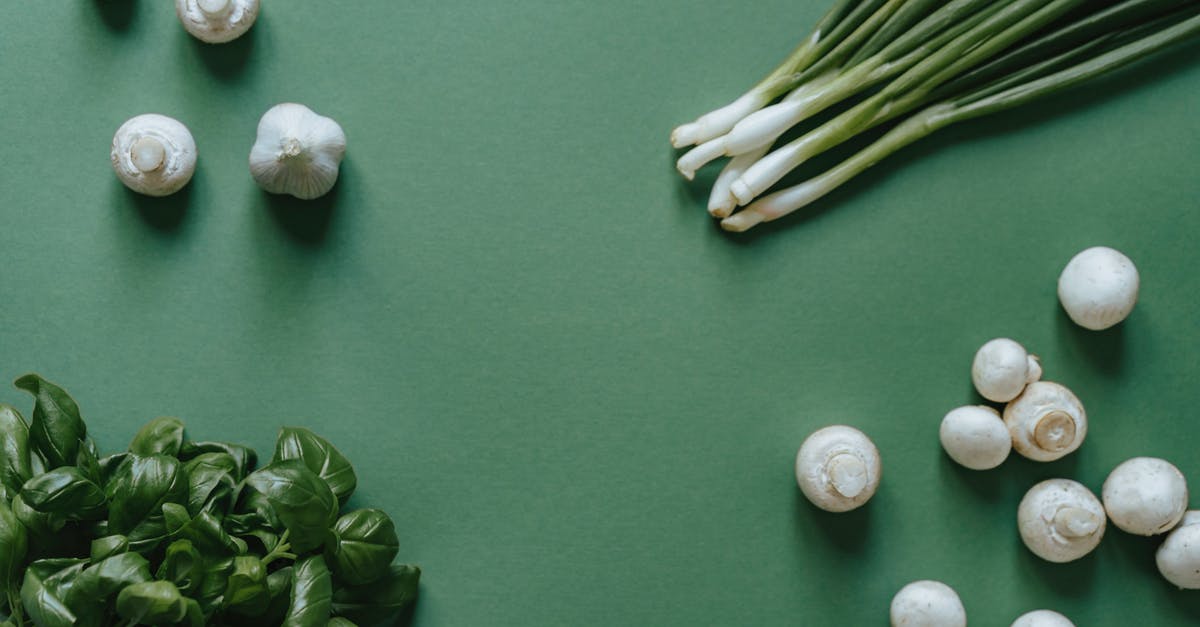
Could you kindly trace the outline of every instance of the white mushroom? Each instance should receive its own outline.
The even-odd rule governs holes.
[[[177,15],[186,31],[198,39],[207,43],[223,43],[231,41],[239,37],[249,30],[257,18],[259,11],[259,0],[176,0]]]
[[[152,196],[165,196],[175,193],[190,181],[195,171],[197,152],[194,140],[188,129],[177,120],[159,114],[143,114],[127,120],[116,132],[112,141],[111,158],[112,166],[119,179],[128,187],[137,192]]]
[[[1200,589],[1200,511],[1194,510],[1186,513],[1179,526],[1172,531],[1157,551],[1156,560],[1159,571],[1169,582],[1182,589]]]
[[[890,608],[890,619],[892,627],[965,627],[967,623],[965,609],[957,593],[949,586],[938,581],[924,580],[910,583],[903,587],[893,598]]]
[[[1183,518],[1188,502],[1188,491],[1185,477],[1174,465],[1162,459],[1146,457],[1136,457],[1121,463],[1110,474],[1103,485],[1102,496],[1107,515],[1117,527],[1131,534],[1149,536],[1163,533],[1175,527]]]
[[[860,431],[848,426],[836,425],[823,428],[811,434],[804,442],[798,451],[795,468],[797,483],[807,498],[820,509],[832,512],[842,512],[852,510],[866,503],[874,495],[880,480],[880,457],[877,449],[868,437]]]
[[[1139,275],[1132,261],[1119,251],[1106,247],[1091,247],[1077,254],[1068,263],[1058,279],[1058,297],[1065,311],[1076,324],[1091,330],[1103,330],[1118,324],[1130,314],[1138,299],[1139,285]]]
[[[1011,627],[1075,627],[1074,623],[1065,616],[1057,612],[1049,610],[1035,610],[1021,616],[1012,623]]]
[[[326,194],[337,182],[340,164],[346,151],[346,138],[342,129],[334,120],[317,114],[301,104],[286,103],[274,106],[262,116],[258,125],[257,138],[249,157],[250,170],[255,181],[267,192],[279,194],[289,194],[302,199],[313,199]]]
[[[1072,392],[1060,384],[1043,381],[1038,381],[1028,385],[1023,393],[1005,407],[1003,417],[1013,440],[1013,447],[1019,454],[1032,460],[1046,462],[1056,460],[1074,451],[1082,444],[1087,432],[1087,418],[1082,404]]]
[[[977,352],[972,363],[972,380],[979,394],[990,401],[1004,403],[1008,402],[1017,397],[1028,384],[1038,380],[1043,372],[1037,357],[1029,354],[1021,344],[1006,338],[997,338],[985,343]]]
[[[963,406],[955,409],[946,414],[940,426],[940,438],[942,446],[953,460],[969,469],[982,470],[994,468],[1004,462],[1012,449],[1012,438],[1003,420],[995,409],[985,406]]]
[[[1079,559],[1093,550],[1100,542],[1105,532],[1106,522],[1103,506],[1094,494],[1080,483],[1066,479],[1051,479],[1036,484],[1026,494],[1018,507],[1018,522],[1020,535],[1025,545],[1036,555],[1050,562],[1062,563]]]

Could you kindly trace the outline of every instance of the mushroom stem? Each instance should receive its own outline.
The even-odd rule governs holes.
[[[851,498],[857,497],[865,488],[868,481],[866,465],[862,459],[856,455],[849,453],[839,453],[831,457],[826,467],[830,482],[835,490],[844,497]]]
[[[197,0],[197,6],[204,15],[209,18],[219,18],[223,17],[230,12],[233,7],[233,0]]]
[[[166,155],[166,148],[159,139],[148,136],[143,136],[136,140],[130,148],[130,159],[135,168],[143,173],[149,173],[157,170],[163,165]]]
[[[1096,532],[1101,522],[1100,517],[1093,512],[1082,508],[1068,506],[1059,509],[1054,515],[1054,528],[1063,536],[1069,538],[1081,538],[1089,536]]]
[[[1060,410],[1055,410],[1045,414],[1037,421],[1034,431],[1034,440],[1038,447],[1046,451],[1055,452],[1065,449],[1074,441],[1076,432],[1075,422],[1069,414]]]

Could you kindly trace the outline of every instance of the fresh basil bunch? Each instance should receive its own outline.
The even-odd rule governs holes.
[[[156,417],[137,432],[127,451],[105,456],[99,454],[74,400],[61,388],[33,373],[17,379],[16,386],[36,397],[29,423],[16,409],[0,404],[0,610],[0,627],[31,624],[40,627],[131,625],[284,625],[290,627],[392,625],[406,616],[417,596],[420,568],[392,563],[399,550],[393,520],[378,508],[340,512],[358,484],[352,464],[329,442],[304,428],[282,428],[270,463],[258,469],[255,450],[237,444],[187,440],[182,420]]]

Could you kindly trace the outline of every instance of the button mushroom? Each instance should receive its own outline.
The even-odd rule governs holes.
[[[1200,511],[1193,510],[1186,513],[1179,526],[1169,533],[1157,552],[1156,561],[1159,571],[1169,582],[1182,589],[1200,589]]]
[[[1091,552],[1099,543],[1105,533],[1106,523],[1104,510],[1100,502],[1093,493],[1080,483],[1066,479],[1051,479],[1036,484],[1026,494],[1018,507],[1018,522],[1020,535],[1025,545],[1037,556],[1051,562],[1061,563],[1076,560]]]
[[[1032,460],[1046,462],[1056,460],[1074,451],[1082,444],[1087,432],[1087,418],[1082,404],[1070,390],[1057,383],[1039,381],[1029,384],[1023,393],[1005,407],[1003,416],[1013,440],[1013,447],[1019,454]]]
[[[189,130],[180,122],[172,118],[157,114],[143,114],[130,119],[120,126],[113,138],[111,152],[112,167],[120,180],[133,191],[150,196],[165,196],[175,193],[190,181],[195,171],[197,152],[194,140]]]
[[[198,39],[207,43],[223,43],[231,41],[245,34],[257,19],[260,4],[259,0],[176,0],[177,15],[186,31]]]
[[[1149,536],[1163,533],[1175,527],[1182,519],[1188,504],[1188,491],[1185,477],[1175,466],[1162,459],[1146,457],[1136,457],[1123,462],[1112,471],[1104,483],[1102,491],[1104,506],[1110,519],[1119,528],[1131,534]]]
[[[1006,338],[997,338],[985,343],[977,352],[972,363],[972,380],[979,394],[990,401],[1004,403],[1011,401],[1019,395],[1026,385],[1040,379],[1042,370],[1037,357],[1029,354],[1021,344]]]
[[[798,485],[806,497],[820,509],[831,512],[842,512],[852,510],[866,503],[873,495],[877,489],[881,473],[879,452],[869,438],[859,430],[848,426],[836,425],[823,428],[813,433],[804,441],[797,454],[795,471]]]
[[[937,581],[923,580],[907,584],[893,598],[890,608],[890,619],[892,627],[965,627],[967,623],[965,609],[957,593],[950,586]]]
[[[1063,615],[1057,612],[1049,610],[1037,610],[1024,614],[1012,623],[1011,627],[1075,627],[1074,623]]]
[[[1012,449],[1012,438],[1003,420],[995,409],[985,406],[967,406],[954,409],[945,415],[940,427],[940,438],[943,448],[954,461],[965,467],[976,470],[984,470],[994,468],[1004,462]]]
[[[1132,261],[1122,253],[1111,248],[1099,246],[1086,249],[1073,257],[1062,271],[1058,281],[1058,297],[1065,311],[1076,324],[1091,330],[1103,330],[1118,324],[1130,314],[1138,299],[1139,285],[1139,275]]]

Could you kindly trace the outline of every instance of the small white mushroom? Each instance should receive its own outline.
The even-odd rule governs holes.
[[[198,39],[207,43],[223,43],[231,41],[239,37],[249,30],[257,18],[259,11],[259,0],[176,0],[177,15],[186,31]]]
[[[1021,616],[1012,623],[1011,627],[1075,627],[1074,623],[1065,616],[1057,612],[1049,610],[1035,610]]]
[[[997,338],[985,343],[977,352],[972,363],[972,380],[979,394],[990,401],[1004,403],[1008,402],[1017,397],[1028,384],[1040,379],[1042,371],[1038,357],[1029,354],[1021,344],[1006,338]]]
[[[116,132],[112,141],[111,156],[112,167],[120,180],[129,188],[142,194],[153,196],[165,196],[175,193],[190,181],[195,171],[197,155],[196,145],[190,132],[183,124],[172,118],[157,114],[143,114],[127,120]]]
[[[893,598],[890,608],[890,618],[892,627],[965,627],[967,623],[965,608],[956,592],[946,584],[937,581],[923,580],[907,584]]]
[[[795,471],[798,485],[807,498],[820,509],[832,512],[843,512],[858,508],[870,499],[877,489],[881,473],[879,452],[869,438],[859,430],[848,426],[836,425],[823,428],[813,433],[804,441],[797,454]]]
[[[1200,511],[1194,510],[1186,513],[1179,526],[1172,531],[1157,551],[1156,560],[1159,571],[1169,582],[1182,589],[1200,589]]]
[[[1091,330],[1103,330],[1118,324],[1130,314],[1138,299],[1139,281],[1138,271],[1131,260],[1119,251],[1106,247],[1091,247],[1077,254],[1068,263],[1058,279],[1058,297],[1065,311],[1076,324]]]
[[[271,108],[260,118],[256,141],[249,155],[250,170],[255,181],[267,192],[278,194],[289,194],[301,199],[313,199],[328,193],[337,181],[340,164],[346,151],[346,137],[341,127],[334,120],[317,114],[303,104],[285,103]]]
[[[1038,381],[1028,385],[1023,393],[1005,407],[1003,415],[1013,441],[1013,447],[1019,454],[1032,460],[1046,462],[1056,460],[1078,449],[1087,434],[1087,418],[1082,404],[1070,390],[1060,384],[1044,381]]]
[[[1012,439],[1007,427],[996,410],[987,406],[963,406],[955,409],[946,414],[940,426],[940,438],[942,446],[950,457],[961,465],[974,470],[983,470],[995,468],[1005,461],[1012,448]]]
[[[1146,457],[1136,457],[1123,462],[1112,471],[1103,485],[1102,494],[1105,509],[1109,517],[1117,527],[1131,534],[1147,536],[1161,534],[1175,527],[1183,518],[1188,502],[1188,491],[1185,477],[1174,465],[1162,459]]]
[[[1106,528],[1106,519],[1100,500],[1082,484],[1068,479],[1050,479],[1034,485],[1025,495],[1018,508],[1018,524],[1021,537],[1025,545],[1036,555],[1050,562],[1062,563],[1076,560],[1090,553],[1100,543]]]

